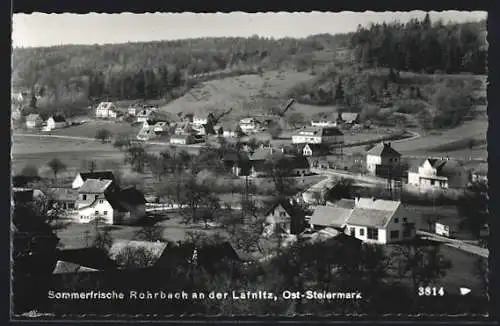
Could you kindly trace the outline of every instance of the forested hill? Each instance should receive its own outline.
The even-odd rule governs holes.
[[[414,19],[405,24],[397,22],[371,25],[367,28],[359,27],[357,31],[352,35],[351,44],[356,60],[365,67],[383,67],[415,72],[432,73],[436,72],[445,73],[454,73],[467,72],[477,74],[486,74],[487,45],[486,34],[486,21],[457,24],[444,24],[440,21],[432,22],[427,14],[423,20]]]

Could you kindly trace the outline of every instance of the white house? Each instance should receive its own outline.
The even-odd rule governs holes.
[[[399,173],[398,169],[401,167],[401,154],[393,148],[391,147],[391,143],[384,143],[377,145],[367,152],[366,161],[367,170],[373,175],[375,175],[383,177],[387,177],[391,172],[395,173]]]
[[[252,133],[257,132],[260,126],[260,123],[255,118],[249,117],[248,118],[244,118],[240,120],[239,125],[241,129],[244,133]]]
[[[311,121],[311,126],[314,127],[337,127],[337,123],[336,121],[328,120],[320,120],[316,121]]]
[[[60,115],[55,115],[57,116],[53,116],[48,119],[47,120],[47,124],[46,126],[48,130],[63,128],[69,125],[68,124],[68,123],[64,117]]]
[[[199,126],[203,126],[203,125],[207,124],[208,120],[207,118],[203,118],[198,116],[194,116],[193,119],[193,125]]]
[[[316,228],[331,227],[343,229],[346,234],[353,236],[365,242],[379,244],[384,244],[397,242],[414,238],[417,227],[417,222],[416,217],[404,208],[400,201],[394,201],[369,198],[356,198],[353,209],[349,207],[331,206],[316,206],[309,222]]]
[[[113,172],[109,171],[94,171],[96,172],[91,172],[85,173],[81,172],[76,175],[72,183],[72,187],[73,189],[77,189],[81,187],[87,179],[104,180],[110,180],[114,181],[115,179]]]
[[[274,234],[298,234],[302,232],[305,227],[305,213],[297,203],[292,199],[288,200],[280,200],[273,204],[265,215],[266,219],[264,231],[264,235],[268,236]]]
[[[292,135],[292,143],[295,144],[341,144],[344,142],[343,138],[343,134],[338,128],[334,127],[325,127],[321,128],[313,127],[309,127],[298,131],[295,135]]]
[[[138,140],[145,141],[150,140],[156,137],[157,135],[154,131],[153,127],[149,126],[143,126],[139,132],[138,133],[136,137]]]
[[[181,145],[186,145],[194,143],[193,137],[190,135],[172,135],[170,138],[170,144]]]
[[[140,109],[136,114],[136,121],[139,122],[143,122],[147,120],[151,119],[152,114],[156,111],[155,110],[151,108],[142,108],[144,109]]]
[[[469,176],[467,172],[457,161],[446,158],[439,159],[429,158],[424,160],[421,164],[412,167],[408,173],[408,184],[415,186],[423,190],[454,188],[458,189],[466,187],[468,182]]]
[[[309,157],[314,156],[321,156],[328,155],[330,151],[329,150],[328,146],[327,146],[323,144],[305,144],[302,151],[303,156]]]
[[[135,107],[129,107],[127,111],[128,114],[132,116],[136,116],[137,112],[137,108]]]
[[[41,118],[39,114],[29,114],[26,118],[26,127],[30,129],[41,127],[43,123],[43,119]]]
[[[143,195],[138,190],[131,188],[119,190],[109,188],[112,180],[102,180],[88,179],[78,190],[79,197],[76,204],[75,220],[79,223],[90,223],[99,218],[103,224],[127,224],[134,223],[145,216],[145,200]]]
[[[117,116],[117,110],[115,105],[111,102],[102,102],[97,106],[96,110],[96,114],[95,112],[97,118],[116,118]]]

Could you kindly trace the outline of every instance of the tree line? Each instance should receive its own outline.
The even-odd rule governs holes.
[[[430,73],[456,73],[467,72],[475,74],[486,74],[487,43],[486,38],[486,21],[462,23],[451,23],[445,24],[441,21],[432,22],[427,13],[423,20],[415,18],[405,24],[398,22],[372,24],[368,27],[359,26],[357,30],[351,37],[350,46],[354,51],[356,61],[366,67],[384,67],[407,71]]]

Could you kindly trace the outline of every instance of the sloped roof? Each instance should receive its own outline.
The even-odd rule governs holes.
[[[144,249],[150,252],[152,256],[153,260],[150,266],[154,265],[156,262],[162,255],[164,251],[167,247],[167,243],[163,242],[136,241],[134,240],[115,240],[112,245],[108,252],[110,259],[116,260],[117,256],[124,250],[128,248],[135,249]]]
[[[79,193],[104,193],[105,190],[110,186],[113,181],[111,180],[104,180],[90,179],[86,179],[84,183],[78,190]]]
[[[53,199],[61,201],[73,201],[77,199],[78,197],[78,190],[70,188],[50,188],[50,192],[53,198]]]
[[[84,173],[80,173],[80,176],[84,181],[88,179],[107,180],[116,180],[112,171],[93,171],[95,172]]]
[[[353,210],[339,207],[331,206],[316,206],[312,215],[310,219],[310,223],[314,225],[327,226],[341,227],[345,224]]]
[[[320,136],[339,136],[343,135],[339,128],[335,127],[308,127],[298,130],[297,134],[300,135],[304,133],[312,133],[313,135]]]
[[[371,155],[382,156],[401,156],[401,154],[392,147],[390,143],[380,143],[382,144],[378,144],[373,148],[368,151],[367,154]]]
[[[458,161],[454,160],[446,159],[436,159],[438,160],[433,160],[432,166],[436,169],[438,177],[439,176],[447,177],[453,175],[458,171],[462,169],[462,168]]]
[[[296,204],[291,204],[289,200],[281,199],[272,204],[272,205],[267,211],[266,216],[270,214],[275,208],[281,205],[288,215],[295,218],[305,218],[305,213],[302,209],[301,207]]]
[[[380,210],[387,211],[391,211],[393,212],[397,210],[401,204],[401,201],[396,201],[379,199],[371,198],[359,198],[357,202],[356,207],[366,209]]]
[[[88,248],[68,249],[62,249],[57,251],[56,255],[57,259],[63,261],[75,264],[84,266],[98,270],[111,270],[116,269],[116,265],[114,261],[110,259],[105,251],[101,249],[93,247]]]
[[[325,152],[329,150],[329,146],[324,144],[305,144],[304,147],[308,146],[313,152],[317,151],[321,152]]]
[[[55,122],[66,122],[66,119],[61,115],[56,115],[51,117],[54,121]]]
[[[334,206],[347,209],[354,209],[355,205],[355,201],[352,199],[340,199],[334,203]]]
[[[390,210],[386,210],[368,209],[356,207],[353,211],[346,224],[355,225],[371,227],[378,228],[384,228],[390,220],[394,214],[394,211]]]
[[[121,201],[122,201],[132,205],[138,205],[145,204],[146,200],[143,193],[139,190],[133,187],[129,187],[119,190],[118,193]]]
[[[61,274],[72,273],[91,272],[95,272],[99,270],[83,266],[69,262],[58,260],[55,267],[53,271],[53,274]]]
[[[359,113],[344,112],[340,114],[343,121],[349,122],[353,121],[357,119],[359,115]]]

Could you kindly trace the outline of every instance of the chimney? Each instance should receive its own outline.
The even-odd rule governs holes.
[[[281,147],[281,152],[284,153],[285,151],[284,147],[282,145]]]
[[[359,204],[360,198],[361,198],[359,194],[356,194],[355,199],[355,206],[358,206]]]

